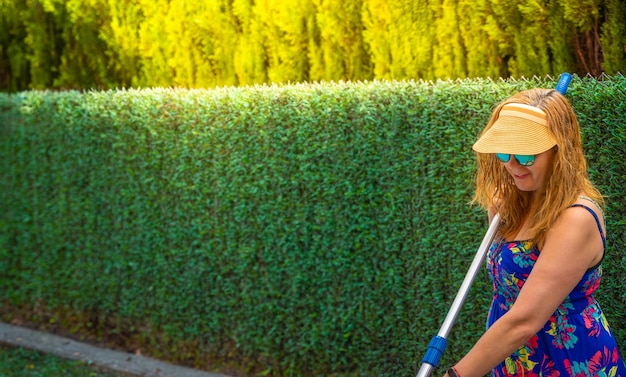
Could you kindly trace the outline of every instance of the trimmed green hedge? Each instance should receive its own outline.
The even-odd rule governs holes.
[[[169,340],[163,347],[163,358],[178,360],[177,345],[193,341],[199,354],[212,355],[212,360],[236,360],[249,374],[317,376],[415,375],[430,339],[436,334],[488,225],[483,212],[468,205],[473,192],[474,156],[470,146],[488,119],[492,106],[514,92],[531,87],[554,87],[556,81],[549,77],[515,81],[366,82],[190,90],[161,89],[96,92],[27,92],[0,96],[0,207],[0,299],[10,306],[41,302],[51,309],[121,318],[143,331],[147,343],[158,335]],[[626,199],[624,192],[626,129],[626,78],[617,75],[599,80],[574,77],[568,95],[581,120],[592,176],[608,199],[608,253],[600,298],[621,345],[626,353],[625,279]],[[483,331],[490,294],[488,276],[481,273],[452,332],[442,365],[461,356]]]

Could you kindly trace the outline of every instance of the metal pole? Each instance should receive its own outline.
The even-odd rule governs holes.
[[[446,346],[446,339],[463,305],[475,278],[483,263],[500,224],[500,217],[497,213],[492,220],[490,225],[477,252],[457,294],[437,335],[431,341],[419,371],[416,377],[429,377],[432,371],[438,364],[441,356]]]

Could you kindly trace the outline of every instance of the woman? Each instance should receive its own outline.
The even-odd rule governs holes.
[[[626,377],[626,368],[608,324],[594,296],[601,279],[601,265],[605,250],[605,228],[602,210],[603,198],[588,178],[577,118],[566,98],[554,89],[531,89],[510,97],[497,107],[481,136],[473,147],[477,154],[478,162],[476,202],[488,209],[490,220],[498,212],[502,221],[496,239],[488,252],[487,265],[494,287],[494,295],[488,318],[488,329],[468,353],[444,375],[452,377],[480,377],[491,371],[491,376],[607,376]]]

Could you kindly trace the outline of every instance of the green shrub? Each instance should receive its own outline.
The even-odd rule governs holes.
[[[552,78],[513,81],[370,82],[190,90],[161,89],[95,92],[28,92],[0,96],[1,136],[0,299],[12,306],[43,302],[48,308],[122,318],[154,342],[157,333],[169,341],[161,346],[164,358],[178,360],[177,343],[195,341],[198,353],[213,355],[214,360],[236,359],[245,370],[272,375],[415,375],[430,338],[436,334],[487,227],[484,212],[468,205],[473,192],[474,155],[470,147],[489,117],[492,106],[514,92],[531,87],[555,87]],[[619,75],[603,81],[574,77],[568,95],[581,120],[592,176],[608,199],[608,250],[600,300],[624,350],[626,335],[624,284],[625,207],[623,158],[626,127],[626,79]],[[454,328],[442,364],[446,364],[461,356],[483,331],[490,294],[488,276],[481,273]]]

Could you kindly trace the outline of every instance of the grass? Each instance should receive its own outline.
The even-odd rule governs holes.
[[[128,374],[122,374],[104,370],[94,366],[91,366],[83,362],[64,359],[50,354],[46,354],[18,347],[5,346],[0,344],[0,377],[108,377],[128,377]]]

